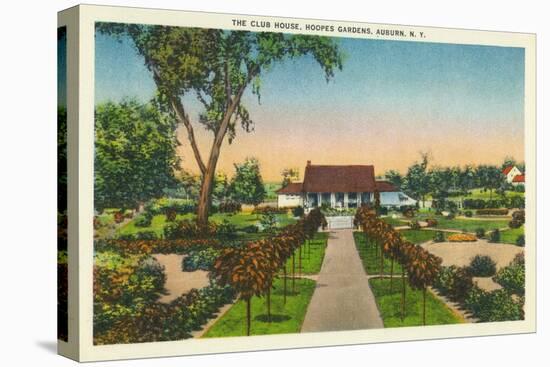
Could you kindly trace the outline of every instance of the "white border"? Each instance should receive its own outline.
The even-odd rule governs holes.
[[[147,343],[92,346],[93,297],[92,293],[93,259],[93,184],[94,43],[94,25],[96,21],[104,21],[247,30],[255,31],[259,29],[236,27],[232,25],[231,19],[235,18],[253,20],[288,21],[292,18],[282,18],[151,9],[81,5],[79,9],[79,93],[78,172],[79,236],[78,275],[70,271],[70,276],[79,278],[78,294],[71,292],[70,299],[78,298],[79,316],[78,360],[84,361],[122,359],[245,351],[370,343],[457,337],[510,334],[534,332],[536,328],[535,270],[535,212],[535,181],[535,35],[529,34],[450,29],[301,19],[291,19],[302,22],[321,24],[399,28],[408,31],[424,32],[427,36],[423,42],[468,44],[519,47],[525,48],[525,159],[529,171],[526,186],[527,215],[526,232],[526,262],[527,266],[525,320],[512,322],[398,328],[352,331],[237,337]],[[396,39],[392,37],[381,37],[325,32],[312,32],[302,31],[298,33],[357,38]],[[403,41],[419,42],[419,39],[403,39]]]

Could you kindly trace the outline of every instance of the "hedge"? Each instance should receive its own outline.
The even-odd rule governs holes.
[[[508,209],[498,209],[492,208],[490,209],[480,209],[476,210],[476,214],[479,215],[507,215],[509,211]]]

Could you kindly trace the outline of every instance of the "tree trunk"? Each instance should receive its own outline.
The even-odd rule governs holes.
[[[206,226],[208,223],[208,219],[210,207],[211,199],[211,195],[217,161],[219,154],[219,147],[216,151],[216,156],[214,162],[211,157],[205,173],[202,178],[201,188],[200,192],[199,199],[197,206],[197,223],[201,226]],[[214,155],[214,148],[212,153]]]
[[[403,322],[405,315],[405,307],[406,289],[405,274],[404,265],[402,268],[402,288],[401,307],[401,319]]]
[[[303,245],[299,246],[298,264],[298,273],[300,277],[302,274],[302,249]]]
[[[293,252],[292,257],[292,291],[294,295],[295,289],[295,252]]]
[[[380,278],[383,279],[384,267],[384,259],[383,248],[383,244],[381,241],[380,246]]]
[[[285,262],[283,269],[284,276],[283,281],[283,304],[286,304],[287,290],[287,273],[286,264]]]
[[[246,299],[246,313],[247,331],[247,336],[251,335],[250,334],[251,324],[251,297],[250,297]]]
[[[267,310],[268,322],[271,323],[271,284],[270,287],[268,289],[266,298],[267,304]]]
[[[391,259],[390,276],[390,294],[393,290],[393,283],[394,265],[394,259],[392,255]]]
[[[423,290],[423,325],[426,325],[426,287],[424,287]]]

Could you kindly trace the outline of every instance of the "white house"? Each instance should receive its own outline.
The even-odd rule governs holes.
[[[517,176],[523,176],[522,172],[515,166],[506,166],[502,171],[502,172],[505,177],[507,182],[511,184],[514,184],[514,178]],[[524,181],[524,176],[523,178],[523,183]]]
[[[288,207],[303,206],[307,208],[319,207],[324,204],[334,208],[346,209],[359,207],[362,203],[373,203],[376,190],[380,193],[380,205],[388,207],[397,207],[407,205],[416,205],[416,201],[400,191],[390,183],[386,181],[375,181],[374,166],[370,165],[313,165],[308,161],[305,170],[303,182],[294,182],[277,191],[279,207]]]

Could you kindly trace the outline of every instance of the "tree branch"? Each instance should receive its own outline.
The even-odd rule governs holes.
[[[174,110],[179,121],[183,123],[187,130],[188,140],[189,140],[196,160],[202,175],[205,175],[206,169],[198,148],[194,134],[193,128],[185,112],[182,104],[180,100],[176,97],[170,95],[170,102],[173,109]]]

